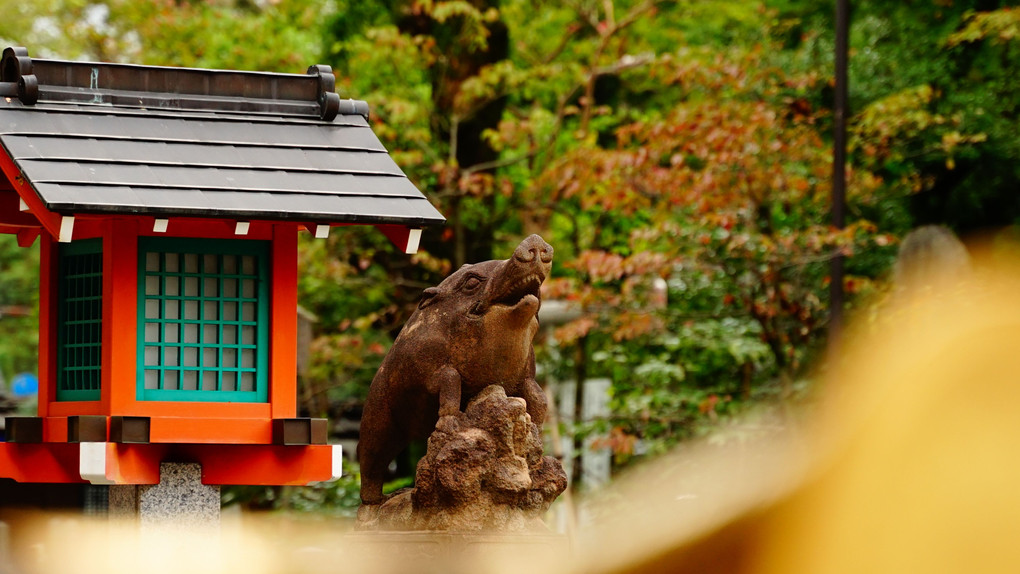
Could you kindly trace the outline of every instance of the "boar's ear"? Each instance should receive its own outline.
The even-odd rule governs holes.
[[[437,296],[440,291],[435,287],[431,287],[424,290],[420,301],[417,309],[423,309],[428,306],[435,302]]]

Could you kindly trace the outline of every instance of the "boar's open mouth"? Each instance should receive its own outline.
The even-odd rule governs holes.
[[[539,274],[530,274],[518,278],[501,285],[496,285],[496,292],[492,293],[488,301],[483,300],[476,302],[469,312],[473,315],[483,315],[490,307],[500,306],[513,308],[520,304],[524,299],[530,296],[540,301],[540,290],[544,277]]]
[[[506,287],[504,293],[496,295],[492,303],[494,305],[515,306],[523,300],[526,296],[532,295],[540,299],[540,289],[542,282],[542,277],[536,274],[532,274],[521,278]]]

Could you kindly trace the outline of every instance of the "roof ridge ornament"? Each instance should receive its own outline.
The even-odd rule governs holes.
[[[335,77],[329,65],[313,65],[308,68],[307,74],[319,77],[318,101],[320,108],[320,118],[326,121],[332,121],[337,115],[340,109],[340,97],[335,91]]]
[[[342,100],[335,90],[335,76],[330,65],[312,65],[307,70],[306,80],[302,80],[300,74],[275,74],[226,70],[146,66],[101,62],[78,62],[29,58],[27,48],[14,46],[4,49],[0,63],[0,97],[17,97],[25,105],[36,105],[42,92],[44,101],[99,103],[116,106],[184,109],[200,111],[246,112],[251,111],[304,115],[309,112],[330,123],[339,115],[360,115],[369,121],[369,108],[367,102],[352,99]]]
[[[361,115],[368,121],[370,118],[370,111],[368,103],[362,100],[347,99],[339,101],[340,113],[346,115]]]
[[[26,48],[13,46],[4,49],[0,63],[0,91],[7,93],[12,90],[3,90],[2,84],[16,84],[16,96],[26,105],[34,105],[38,99],[38,81],[33,72],[33,65]]]

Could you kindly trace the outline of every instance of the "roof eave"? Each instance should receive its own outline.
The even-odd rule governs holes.
[[[217,220],[244,221],[270,221],[340,225],[396,225],[412,227],[427,227],[443,225],[447,219],[437,212],[434,217],[399,217],[383,215],[357,214],[329,214],[318,212],[272,212],[252,210],[218,210],[214,212],[202,209],[143,207],[134,207],[127,209],[123,206],[101,206],[86,204],[62,203],[50,203],[45,206],[49,211],[62,215],[113,215],[131,217],[151,217],[165,219],[180,217]]]

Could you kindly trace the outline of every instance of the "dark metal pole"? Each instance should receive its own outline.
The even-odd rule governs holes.
[[[831,215],[832,225],[837,229],[841,229],[845,226],[846,168],[846,121],[848,113],[848,80],[847,76],[848,60],[849,0],[836,0],[835,59],[834,130],[834,155],[832,179],[832,200]],[[830,323],[829,328],[830,348],[837,348],[843,325],[844,292],[843,288],[844,260],[842,254],[832,258],[830,274]]]

